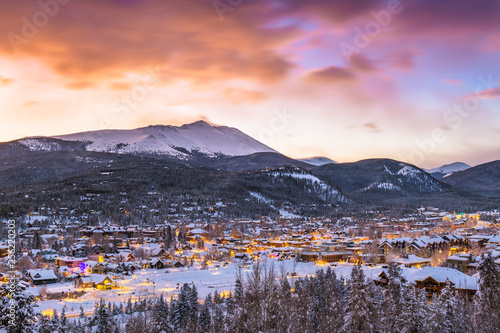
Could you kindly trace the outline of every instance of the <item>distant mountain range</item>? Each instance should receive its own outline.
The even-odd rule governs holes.
[[[361,205],[373,207],[434,205],[459,209],[463,207],[477,208],[498,207],[500,196],[500,161],[471,167],[463,163],[455,163],[426,171],[408,163],[385,159],[372,159],[349,163],[337,163],[326,157],[291,159],[234,128],[210,125],[202,120],[194,123],[181,126],[151,126],[130,130],[105,130],[47,137],[29,137],[0,144],[0,188],[16,191],[27,188],[44,193],[71,192],[66,186],[87,188],[83,193],[94,187],[111,195],[127,190],[140,198],[142,192],[157,188],[168,196],[185,195],[213,200],[235,200],[244,205],[251,202],[279,212],[287,204],[307,206],[318,204],[324,207]]]
[[[311,165],[318,166],[325,165],[323,164],[338,163],[326,157],[312,157],[308,158],[302,158],[297,160]]]
[[[460,162],[456,162],[451,164],[447,164],[437,168],[425,170],[430,174],[431,174],[434,178],[439,179],[446,177],[458,171],[462,171],[471,168],[471,166],[467,164]]]

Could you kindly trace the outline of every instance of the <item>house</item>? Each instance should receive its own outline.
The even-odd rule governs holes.
[[[38,285],[57,283],[58,282],[58,278],[56,275],[53,270],[49,269],[47,270],[29,270],[28,269],[27,274],[29,278],[32,282],[33,284]]]
[[[152,259],[149,265],[152,268],[156,269],[160,269],[165,268],[165,264],[161,259],[157,258],[153,259]]]
[[[92,269],[92,273],[100,274],[104,274],[105,271],[107,271],[107,269],[104,263],[100,262],[99,262],[93,266]]]
[[[177,261],[175,261],[167,265],[168,268],[180,268],[185,266],[181,263],[182,262]]]
[[[102,280],[102,281],[96,284],[96,288],[102,290],[107,290],[112,289],[117,287],[116,282],[111,279],[111,277],[107,276]]]
[[[454,268],[464,273],[467,273],[470,268],[469,265],[470,264],[474,261],[473,258],[472,254],[460,254],[458,255],[453,255],[447,258],[447,262],[449,266],[449,267]]]
[[[301,253],[300,257],[302,261],[317,261],[319,257],[319,253],[317,252],[305,252]]]
[[[95,282],[92,281],[92,277],[81,277],[81,276],[75,280],[75,287],[80,288],[95,288]]]
[[[326,262],[336,262],[343,261],[347,259],[347,254],[342,252],[326,252],[328,253],[324,253],[321,255],[321,259]]]
[[[415,255],[409,254],[409,255],[398,258],[393,259],[388,263],[394,263],[400,265],[404,265],[404,266],[409,268],[414,267],[420,268],[421,267],[427,266],[431,266],[431,260],[427,258],[422,258]]]
[[[469,296],[473,296],[477,292],[478,288],[477,279],[454,269],[442,267],[425,267],[421,269],[408,269],[404,271],[405,278],[409,281],[415,284],[415,287],[421,289],[425,289],[428,297],[430,297],[434,294],[440,294],[443,288],[448,286],[452,289]]]

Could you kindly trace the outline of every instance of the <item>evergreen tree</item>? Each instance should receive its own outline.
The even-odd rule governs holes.
[[[111,333],[113,330],[114,320],[112,316],[111,310],[107,306],[101,298],[99,305],[95,309],[94,316],[91,321],[91,326],[97,326],[96,333]]]
[[[477,302],[476,311],[477,332],[500,332],[500,274],[498,268],[490,254],[489,256],[483,257],[478,267],[479,275],[480,275],[478,293],[476,298]]]
[[[65,305],[62,310],[60,318],[59,333],[67,333],[69,330],[69,325],[68,321],[66,317],[66,305]]]
[[[405,305],[402,312],[403,326],[402,333],[423,333],[427,332],[427,319],[429,315],[427,304],[427,300],[425,294],[425,290],[420,290],[420,291],[412,286],[407,286],[404,293],[405,299],[404,303]]]
[[[162,294],[159,299],[156,302],[154,308],[154,318],[155,326],[161,331],[163,331],[168,332],[170,328],[169,321],[169,308],[167,303],[164,299]]]
[[[209,294],[206,298],[201,310],[199,318],[199,327],[201,332],[210,332],[211,330],[211,315],[210,311],[211,303],[211,297]]]
[[[355,265],[352,270],[349,289],[349,297],[347,305],[347,312],[344,325],[342,328],[343,332],[354,332],[358,333],[371,332],[373,328],[369,316],[369,309],[368,305],[369,301],[366,291],[366,286],[364,273],[359,265]]]
[[[190,292],[188,296],[189,310],[188,318],[190,323],[190,327],[196,327],[198,323],[198,311],[199,313],[198,304],[198,292],[196,286],[197,285],[193,285]]]
[[[15,289],[11,289],[11,283],[5,283],[0,286],[0,330],[4,329],[11,333],[32,333],[34,329],[36,316],[35,315],[33,306],[35,302],[35,297],[22,290],[17,279],[13,284]],[[11,298],[8,296],[14,296]]]
[[[54,310],[51,321],[52,328],[55,332],[56,331],[59,329],[60,325],[60,319],[56,309],[54,309]]]
[[[132,314],[133,312],[132,302],[130,296],[128,300],[127,299],[127,304],[125,312],[127,314]]]

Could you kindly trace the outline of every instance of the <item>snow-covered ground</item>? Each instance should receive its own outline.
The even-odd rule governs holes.
[[[79,315],[81,305],[88,316],[93,310],[95,302],[102,298],[107,302],[126,303],[129,297],[134,301],[148,297],[157,297],[161,294],[168,299],[172,296],[176,298],[178,287],[186,283],[194,283],[198,289],[200,299],[204,299],[209,293],[229,291],[234,289],[238,263],[231,263],[226,267],[213,265],[205,270],[199,269],[198,264],[193,267],[187,268],[163,269],[159,270],[149,269],[137,270],[133,276],[124,276],[115,280],[120,288],[109,290],[87,289],[85,294],[76,299],[50,300],[39,301],[37,304],[40,311],[56,309],[60,313],[63,307],[67,306],[66,312],[71,318],[71,314]],[[269,267],[273,266],[277,275],[281,277],[281,271],[291,274],[294,264],[293,260],[278,261],[272,258],[261,262]],[[295,268],[296,278],[314,274],[318,269],[327,268],[316,264],[297,262]],[[84,290],[75,288],[72,282],[47,285],[47,293],[68,293]],[[352,264],[337,264],[340,266],[332,267],[342,275],[349,275],[352,268]],[[244,278],[251,272],[253,263],[242,268],[242,274]],[[42,288],[39,286],[27,288],[32,293],[38,297]],[[106,275],[93,274],[91,279],[95,282],[100,282]],[[108,275],[113,278],[113,274]]]

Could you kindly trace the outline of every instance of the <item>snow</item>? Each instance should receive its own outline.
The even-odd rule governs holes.
[[[250,195],[256,198],[257,198],[257,200],[261,202],[268,203],[268,204],[273,202],[273,201],[265,197],[261,194],[256,192],[249,192]]]
[[[53,300],[45,300],[37,302],[38,310],[56,309],[60,313],[65,304],[67,308],[66,313],[76,315],[80,313],[80,304],[84,309],[85,313],[93,311],[94,304],[102,298],[107,302],[126,303],[130,296],[134,302],[140,299],[159,297],[161,293],[165,298],[176,297],[179,287],[186,283],[195,283],[198,290],[200,300],[205,298],[209,293],[214,294],[215,291],[221,292],[234,289],[239,260],[235,260],[226,267],[213,265],[207,270],[198,269],[196,262],[194,267],[186,268],[173,268],[157,270],[151,269],[137,270],[133,276],[125,276],[121,279],[110,275],[112,279],[118,283],[120,289],[105,290],[87,289],[87,293],[77,299],[65,298],[61,301]],[[274,258],[260,261],[261,265],[273,266],[279,276],[282,266],[285,272],[291,273],[293,269],[293,260],[278,261]],[[303,263],[299,262],[294,269],[297,274],[295,278],[313,275],[317,270],[323,268],[312,263]],[[46,285],[48,293],[66,293],[81,289],[75,289],[73,282]],[[107,274],[92,274],[92,281],[99,282],[105,278]],[[34,295],[38,296],[42,288],[38,287],[29,287],[27,290]],[[247,267],[243,266],[242,271],[244,277],[251,273],[253,263]]]
[[[388,182],[376,182],[378,183],[374,183],[363,189],[363,191],[372,189],[376,189],[391,190],[401,191],[401,189],[400,187]]]
[[[261,152],[276,152],[276,151],[234,128],[223,126],[213,126],[203,121],[199,121],[194,123],[180,126],[164,126],[160,125],[128,130],[103,130],[56,136],[54,138],[71,141],[86,141],[90,142],[87,150],[120,153],[155,153],[175,156],[181,158],[189,155],[185,153],[174,148],[179,147],[191,152],[199,152],[214,157],[220,154],[231,156],[241,156]]]
[[[396,173],[399,175],[409,176],[411,177],[421,173],[422,172],[413,167],[406,165]]]
[[[18,141],[21,144],[25,146],[31,151],[56,151],[60,149],[60,144],[56,142],[48,142],[45,140],[40,140],[40,138],[34,138],[36,137],[32,138],[25,138]]]

